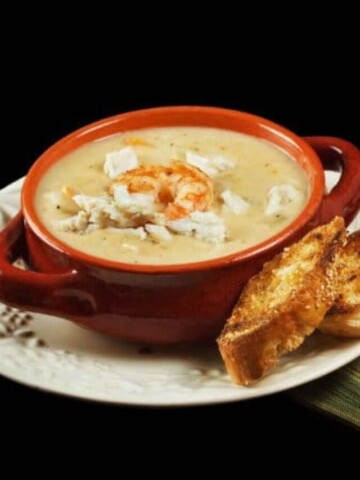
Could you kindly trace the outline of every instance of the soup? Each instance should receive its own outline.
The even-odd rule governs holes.
[[[145,264],[174,264],[202,261],[230,254],[260,243],[283,229],[297,217],[305,206],[308,196],[308,183],[304,172],[288,155],[268,142],[238,132],[202,127],[161,127],[126,132],[87,144],[68,154],[48,169],[38,185],[35,201],[37,215],[50,233],[64,243],[87,254],[118,262]]]

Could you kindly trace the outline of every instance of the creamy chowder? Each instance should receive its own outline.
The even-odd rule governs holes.
[[[35,203],[37,214],[49,232],[63,242],[76,249],[94,256],[121,262],[143,264],[173,264],[193,262],[219,257],[245,249],[265,240],[281,230],[297,217],[304,207],[308,197],[308,184],[304,172],[288,155],[271,144],[251,136],[221,129],[194,127],[165,127],[130,131],[84,145],[56,162],[43,176],[37,188]]]

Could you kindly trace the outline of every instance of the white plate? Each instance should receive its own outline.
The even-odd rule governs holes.
[[[185,405],[206,404],[248,399],[281,391],[318,378],[339,368],[360,355],[360,340],[341,341],[317,334],[309,338],[301,348],[283,358],[279,366],[253,387],[247,388],[232,385],[224,369],[216,347],[193,346],[155,347],[150,350],[143,345],[126,344],[82,329],[62,319],[38,314],[28,314],[0,305],[0,374],[33,387],[85,399],[135,405]],[[0,221],[5,222],[18,211],[22,179],[0,191]],[[360,228],[360,213],[351,228]],[[41,346],[40,338],[47,346]]]

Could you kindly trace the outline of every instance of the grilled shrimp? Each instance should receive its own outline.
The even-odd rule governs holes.
[[[126,186],[130,194],[135,193],[139,193],[153,195],[155,201],[161,208],[168,220],[175,220],[189,216],[193,211],[206,211],[210,208],[213,198],[213,187],[212,182],[208,176],[195,167],[194,167],[178,161],[169,166],[162,166],[158,165],[148,166],[141,166],[123,173],[115,181],[111,187],[111,191],[117,186]]]

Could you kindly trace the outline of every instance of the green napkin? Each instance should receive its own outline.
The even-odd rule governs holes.
[[[360,429],[360,357],[355,361],[341,369],[320,379],[300,387],[294,389],[288,394],[296,401],[304,405],[330,415],[345,422],[349,425],[354,427]]]

